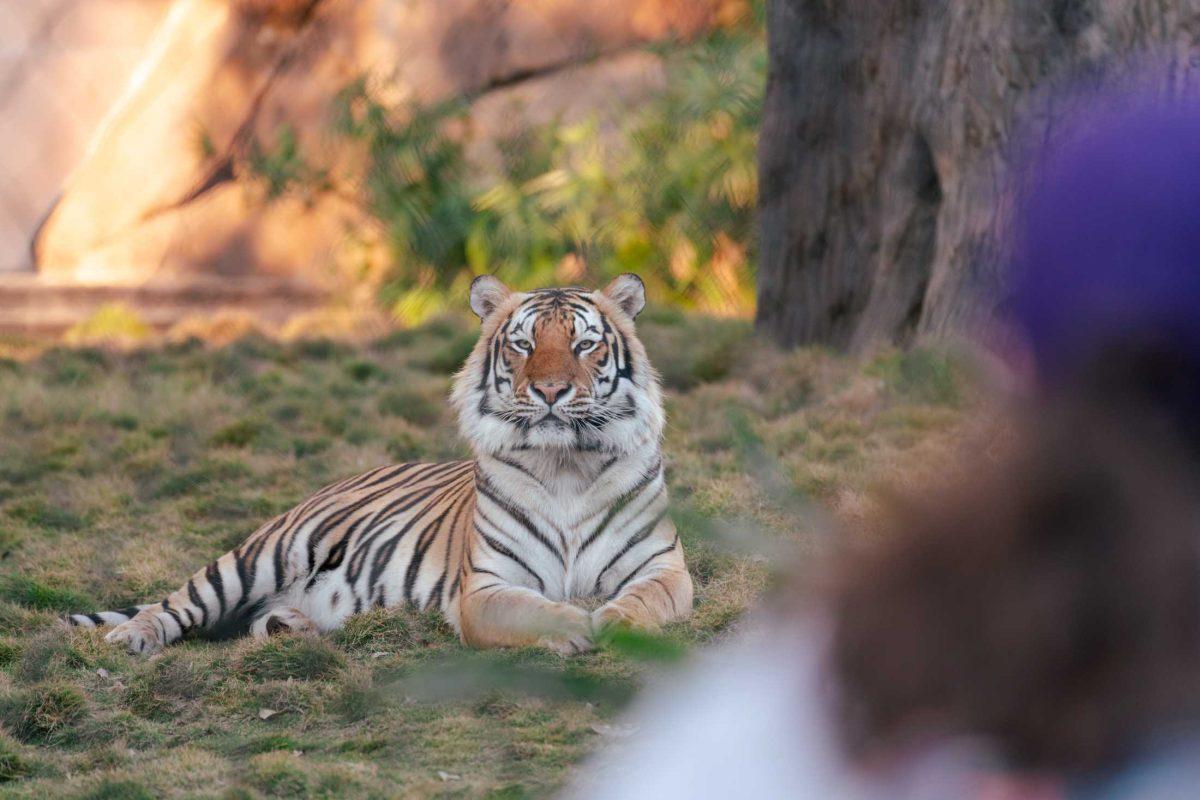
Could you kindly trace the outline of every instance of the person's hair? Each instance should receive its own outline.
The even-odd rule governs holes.
[[[834,624],[830,661],[838,687],[840,725],[851,754],[865,759],[927,738],[961,734],[987,737],[1017,766],[1086,771],[1112,763],[1174,723],[1200,720],[1200,495],[1194,442],[1181,443],[1176,408],[1165,411],[1152,377],[1171,363],[1113,351],[1108,361],[1010,420],[1008,442],[1000,455],[986,456],[978,449],[957,462],[958,475],[934,490],[893,499],[880,531],[841,559],[830,600]]]

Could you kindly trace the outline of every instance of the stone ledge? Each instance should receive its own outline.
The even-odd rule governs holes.
[[[220,280],[199,278],[176,282],[138,285],[88,285],[57,283],[30,274],[0,275],[0,335],[57,336],[107,304],[122,304],[137,313],[146,324],[159,331],[164,331],[187,317],[231,310],[251,312],[255,318],[269,325],[280,325],[300,313],[321,307],[329,301],[328,291],[287,279],[259,277]]]

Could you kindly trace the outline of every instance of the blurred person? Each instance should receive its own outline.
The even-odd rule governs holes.
[[[834,560],[830,584],[784,603],[748,624],[749,630],[634,718],[643,729],[636,744],[600,759],[579,797],[833,797],[1157,800],[1200,797],[1200,106],[1116,98],[1054,138],[1028,175],[1018,217],[1009,299],[1002,311],[1010,329],[1005,356],[1026,377],[1027,397],[1011,407],[1004,444],[992,458],[980,442],[941,485],[892,500],[875,536],[842,532],[848,545]]]
[[[751,797],[1008,799],[1190,797],[1170,791],[1200,786],[1200,539],[1196,529],[1200,484],[1191,454],[1151,420],[1126,419],[1124,405],[1070,391],[1009,414],[1001,452],[981,461],[978,447],[967,447],[950,463],[957,478],[889,499],[877,529],[869,535],[840,531],[847,544],[823,586],[785,599],[670,692],[647,705],[635,719],[642,738],[598,762],[587,798]]]
[[[1150,792],[1151,784],[1179,769],[1200,789],[1200,478],[1192,456],[1148,409],[1076,388],[1043,398],[1012,422],[1011,442],[994,462],[959,464],[962,477],[924,495],[894,501],[881,537],[841,562],[827,606],[833,623],[828,666],[837,683],[837,733],[850,759],[868,771],[949,741],[970,739],[1000,768],[972,765],[979,781],[1001,797],[1181,797]]]

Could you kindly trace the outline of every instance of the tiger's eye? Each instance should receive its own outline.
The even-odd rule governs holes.
[[[576,346],[576,353],[581,355],[591,350],[597,346],[598,342],[594,340],[586,340],[579,342]]]

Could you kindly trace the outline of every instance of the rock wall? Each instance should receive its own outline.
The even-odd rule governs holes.
[[[862,349],[878,343],[940,336],[969,327],[999,288],[1009,173],[1018,152],[1017,139],[1042,139],[1070,105],[1062,89],[1083,80],[1110,80],[1154,67],[1165,93],[1194,82],[1200,63],[1200,0],[909,0],[881,3],[870,0],[772,0],[767,11],[770,67],[760,151],[761,257],[758,300],[758,325],[783,344],[820,343]]]
[[[167,10],[167,0],[0,0],[0,272],[32,269],[30,244],[38,225],[61,190],[64,179],[83,156],[91,134],[121,93],[142,55],[144,47]]]
[[[637,97],[662,79],[657,59],[635,49],[649,42],[698,34],[717,22],[725,3],[715,0],[363,0],[176,0],[139,70],[141,77],[109,115],[40,231],[35,247],[37,269],[45,281],[137,285],[153,282],[271,275],[321,286],[335,279],[329,265],[331,251],[346,232],[361,224],[355,208],[334,197],[320,197],[317,208],[299,200],[257,203],[234,178],[234,166],[255,138],[271,142],[285,123],[295,131],[302,152],[324,164],[341,157],[327,133],[334,94],[363,74],[391,87],[397,100],[432,101],[454,95],[479,96],[483,124],[503,125],[505,114],[497,98],[526,93],[533,114],[578,110],[589,95],[610,103]],[[550,85],[559,76],[567,88]]]

